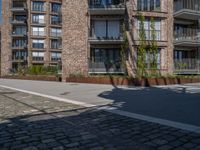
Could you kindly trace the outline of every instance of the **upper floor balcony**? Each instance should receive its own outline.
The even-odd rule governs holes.
[[[194,20],[198,20],[200,17],[200,1],[198,0],[174,0],[174,17],[177,18],[185,19]]]
[[[11,11],[16,12],[25,12],[27,10],[27,6],[26,1],[22,1],[16,0],[17,1],[13,1],[11,4],[11,8],[10,6]]]
[[[11,25],[12,24],[21,25],[26,24],[26,21],[27,23],[26,17],[11,17],[10,20]]]
[[[122,24],[120,20],[95,20],[91,21],[91,27],[89,31],[90,36],[89,40],[91,44],[122,44],[124,41],[123,36],[123,32],[121,28]]]
[[[93,0],[89,0],[89,11],[91,15],[123,15],[125,12],[125,0],[98,0],[100,1]]]
[[[200,29],[190,28],[178,28],[180,29],[175,29],[174,34],[174,45],[177,46],[193,46],[197,47],[200,46]]]

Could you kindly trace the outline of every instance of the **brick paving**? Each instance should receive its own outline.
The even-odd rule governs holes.
[[[168,150],[172,149],[179,150],[200,150],[200,134],[190,132],[153,123],[143,121],[122,116],[93,108],[87,109],[76,105],[55,101],[50,99],[14,91],[6,89],[0,88],[0,150],[58,150],[70,149],[71,150],[100,150],[107,149],[112,150],[116,149],[127,150],[151,150],[155,149],[162,150]]]

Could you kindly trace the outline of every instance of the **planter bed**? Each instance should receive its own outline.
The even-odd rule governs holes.
[[[200,82],[200,78],[182,78],[178,77],[172,78],[163,78],[165,77],[159,78],[146,78],[138,79],[134,78],[132,79],[125,77],[97,77],[93,76],[95,77],[68,77],[66,78],[66,82],[84,83],[99,84],[105,84],[120,85],[137,86],[147,86],[164,85],[181,84],[193,83],[197,83]]]
[[[16,79],[27,80],[31,80],[46,81],[60,81],[60,78],[55,76],[51,76],[41,75],[31,75],[21,76],[17,76],[13,75],[15,76],[4,76],[0,78],[9,79]]]

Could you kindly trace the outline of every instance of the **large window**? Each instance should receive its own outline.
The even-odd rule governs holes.
[[[92,62],[96,62],[109,63],[113,63],[121,61],[120,56],[120,50],[118,49],[107,49],[99,48],[95,48],[91,50],[91,58]]]
[[[151,26],[151,22],[148,18],[148,21],[147,18],[144,22],[145,33],[146,39],[147,40],[152,40],[151,34],[152,34]],[[161,20],[155,19],[154,22],[155,26],[156,40],[159,40],[157,41],[161,40]],[[139,39],[140,26],[140,22],[141,23],[139,19],[137,22],[137,23],[136,27],[137,25],[138,35],[137,33]]]
[[[33,1],[32,4],[32,10],[35,11],[45,11],[44,4],[46,3],[39,1]]]
[[[35,40],[32,40],[32,48],[43,49],[44,47],[44,40],[37,39],[33,39]]]
[[[32,60],[35,61],[43,61],[44,59],[44,52],[32,52]]]
[[[161,5],[160,0],[137,0],[137,9],[140,11],[160,11],[161,9]]]
[[[24,26],[16,26],[13,28],[13,32],[11,32],[15,35],[25,35],[27,31],[27,28]]]
[[[152,64],[153,58],[153,56],[150,52],[150,50],[146,50],[146,68],[148,69],[152,69],[153,68]],[[162,50],[158,49],[157,56],[157,69],[160,69],[161,67],[160,63],[161,63],[160,51]]]
[[[51,16],[51,24],[58,25],[56,24],[61,24],[61,17],[59,16]]]
[[[118,5],[124,2],[122,1],[124,0],[90,0],[90,7],[106,7],[110,5]]]
[[[51,10],[52,12],[56,12],[57,13],[61,11],[61,4],[56,3],[52,3],[51,6]]]
[[[60,61],[61,59],[61,52],[51,52],[51,61]]]
[[[37,23],[37,24],[41,23],[45,23],[45,16],[44,15],[34,14],[32,16],[32,23]]]
[[[120,21],[118,20],[95,20],[93,24],[93,29],[92,29],[93,31],[92,36],[96,38],[116,39],[120,38]]]
[[[13,51],[12,54],[12,60],[26,60],[28,55],[27,51],[25,51],[19,50],[21,51],[17,50],[19,51]]]
[[[12,46],[15,47],[21,47],[26,46],[26,40],[24,39],[13,39]]]
[[[50,31],[50,35],[56,37],[60,37],[61,36],[61,32],[62,32],[61,28],[51,28]]]
[[[57,49],[62,48],[62,40],[58,39],[52,39],[51,42],[51,49]]]
[[[45,34],[45,30],[44,32],[45,28],[43,27],[32,27],[32,35],[39,36],[44,36]]]

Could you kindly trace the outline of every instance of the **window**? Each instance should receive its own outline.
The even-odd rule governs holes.
[[[43,15],[33,14],[32,17],[32,23],[37,23],[37,24],[41,23],[45,23],[45,16]]]
[[[62,40],[58,39],[52,39],[51,42],[51,49],[57,49],[62,48]]]
[[[147,18],[144,22],[144,23],[145,32],[146,40],[150,40],[152,39],[151,36],[152,32],[151,34],[152,30],[151,32],[151,21],[148,19]],[[156,19],[154,20],[155,24],[156,39],[157,40],[159,40],[157,41],[161,40],[161,20]],[[138,35],[137,33],[139,39],[139,32],[140,28],[139,30],[140,26],[140,20],[138,20],[137,23],[136,27],[137,25]]]
[[[151,63],[153,60],[153,55],[149,53],[151,52],[147,49],[146,52],[146,67],[147,69],[151,69],[153,67]],[[158,49],[157,58],[157,69],[160,69],[160,65],[161,61],[160,52],[162,50]]]
[[[44,28],[45,27],[32,27],[32,35],[39,36],[44,36],[45,35]]]
[[[56,3],[52,3],[51,6],[51,10],[52,12],[56,12],[57,13],[61,11],[61,4]]]
[[[26,40],[24,39],[14,39],[12,45],[14,47],[21,47],[26,46]]]
[[[119,0],[91,0],[90,2],[90,6],[97,7],[105,7],[111,5],[118,5],[123,2]]]
[[[25,26],[15,26],[13,29],[13,34],[16,35],[26,35],[27,29]]]
[[[43,61],[44,59],[44,52],[32,52],[32,60],[35,61]]]
[[[35,11],[44,11],[45,10],[44,7],[44,2],[38,1],[33,1],[32,4],[32,10]]]
[[[37,39],[33,39],[35,40],[32,40],[32,48],[43,49],[44,47],[44,40]]]
[[[60,61],[61,59],[61,52],[51,52],[51,61]]]
[[[61,35],[62,30],[59,28],[51,28],[50,31],[50,35],[56,37],[60,37]]]
[[[51,16],[51,24],[56,24],[54,25],[61,24],[61,20],[60,16]]]
[[[98,21],[94,21],[94,28],[93,26],[94,33],[93,37],[99,38],[112,39],[119,39],[120,37],[120,21],[118,20],[106,20],[100,21],[102,20],[96,20]]]
[[[13,51],[12,54],[12,60],[26,60],[28,55],[27,51]]]
[[[93,62],[103,62],[101,63],[112,62],[110,63],[119,62],[121,60],[120,57],[121,59],[120,54],[120,50],[118,49],[112,48],[114,49],[108,49],[98,48],[94,48],[93,50],[92,48],[91,54],[91,58]]]
[[[26,15],[17,15],[13,16],[13,18],[14,22],[15,20],[18,21],[25,21],[27,19]]]
[[[161,5],[160,0],[137,0],[137,10],[142,11],[160,11],[161,9]]]

